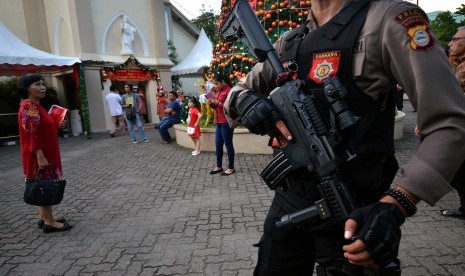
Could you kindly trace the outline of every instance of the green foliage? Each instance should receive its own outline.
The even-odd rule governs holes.
[[[201,15],[196,18],[192,20],[192,22],[197,28],[201,29],[203,28],[207,36],[213,44],[216,44],[218,37],[218,33],[217,24],[219,20],[219,15],[215,14],[213,10],[211,9],[207,11],[204,4],[202,4],[202,6],[200,10],[201,14]]]
[[[167,44],[168,46],[168,56],[171,62],[173,62],[174,65],[177,65],[179,62],[179,58],[177,53],[177,49],[176,48],[171,40],[168,40]]]
[[[435,33],[441,45],[446,49],[448,44],[450,40],[456,32],[460,24],[456,22],[452,15],[451,11],[445,11],[447,12],[442,12],[438,14],[436,18],[431,22],[431,26]]]
[[[187,118],[188,118],[189,112],[188,101],[186,97],[186,100],[182,103],[180,113],[180,118],[182,122],[186,122]]]
[[[16,89],[19,78],[17,77],[12,77],[4,80],[0,82],[0,113],[14,113],[18,112],[20,100],[21,100],[21,96],[17,93]]]
[[[458,14],[463,15],[465,16],[465,4],[461,4],[461,6],[456,9],[458,10],[454,13]]]
[[[457,11],[455,13],[462,16],[465,16],[465,4],[461,4],[461,6],[457,8]],[[462,19],[459,24],[461,25],[459,26],[465,26],[465,19]]]
[[[168,46],[168,57],[173,64],[175,65],[179,64],[179,59],[176,47],[175,46],[171,40],[168,40],[167,44]],[[180,82],[179,76],[173,76],[172,74],[171,78],[172,84],[174,90],[178,89],[183,86],[182,85],[181,80]]]

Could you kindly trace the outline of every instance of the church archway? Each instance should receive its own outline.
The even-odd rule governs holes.
[[[54,32],[53,49],[53,53],[57,55],[63,55],[70,56],[75,55],[71,29],[69,25],[60,13],[59,13],[56,20],[55,28]],[[66,51],[62,51],[63,48]]]
[[[139,27],[130,16],[125,13],[125,12],[121,11],[113,16],[106,26],[103,34],[102,41],[102,54],[106,54],[106,46],[108,33],[111,27],[112,27],[116,20],[125,16],[127,17],[130,23],[136,30],[136,32],[141,42],[142,47],[144,56],[147,57],[149,56],[149,52],[147,43],[145,38]]]

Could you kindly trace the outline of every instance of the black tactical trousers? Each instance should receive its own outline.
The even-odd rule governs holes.
[[[464,161],[456,173],[450,184],[456,189],[459,195],[460,199],[460,203],[459,210],[464,213],[465,213],[465,163]]]
[[[313,204],[313,202],[290,191],[286,191],[282,188],[278,187],[271,206],[266,218],[264,226],[264,233],[259,243],[259,258],[258,263],[255,269],[254,275],[312,275],[316,261],[323,266],[330,266],[335,265],[337,259],[344,259],[342,247],[346,242],[343,236],[344,225],[333,223],[331,219],[311,225],[303,225],[297,228],[281,229],[276,227],[275,222],[285,215],[305,208]]]
[[[344,224],[338,224],[329,219],[315,223],[310,223],[288,229],[277,228],[275,224],[282,216],[303,209],[312,205],[314,200],[318,200],[319,198],[312,199],[301,196],[282,187],[278,187],[265,221],[263,236],[258,244],[259,250],[258,262],[254,272],[255,276],[273,275],[280,276],[284,275],[291,276],[312,275],[314,270],[315,263],[318,263],[320,267],[318,275],[333,276],[392,275],[401,275],[399,274],[369,274],[360,266],[353,265],[347,262],[343,255],[342,246],[351,242],[344,239],[343,235],[344,229]]]

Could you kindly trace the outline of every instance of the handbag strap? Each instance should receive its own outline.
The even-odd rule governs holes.
[[[52,180],[58,179],[58,176],[55,169],[56,169],[56,166],[49,164],[47,167],[43,168],[38,168],[37,171],[36,175],[35,180],[48,179],[54,179]],[[46,176],[52,176],[50,177],[43,177],[43,172],[45,172],[47,171],[51,172]]]

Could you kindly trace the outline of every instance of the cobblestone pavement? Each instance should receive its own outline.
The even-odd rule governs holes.
[[[84,137],[74,137],[60,140],[64,170],[68,184],[63,202],[54,208],[58,217],[66,217],[74,227],[70,232],[43,234],[37,227],[37,212],[35,207],[26,205],[22,200],[21,164],[18,146],[0,147],[0,204],[3,210],[0,214],[0,275],[251,275],[256,259],[256,249],[252,246],[260,237],[262,223],[271,199],[272,194],[260,180],[259,173],[271,157],[267,155],[236,155],[237,173],[230,176],[208,175],[215,162],[215,153],[202,153],[197,156],[190,156],[191,150],[173,144],[162,145],[157,142],[160,138],[152,129],[148,129],[149,143],[132,144],[128,136],[109,139],[106,134],[97,134],[88,140]],[[443,218],[438,211],[442,208],[456,208],[459,196],[452,191],[433,208],[421,202],[418,214],[404,224],[400,257],[403,263],[403,275],[465,275],[465,221]],[[396,142],[399,162],[404,165],[419,144],[413,133],[415,118],[411,105],[406,106],[407,115],[403,138]]]

